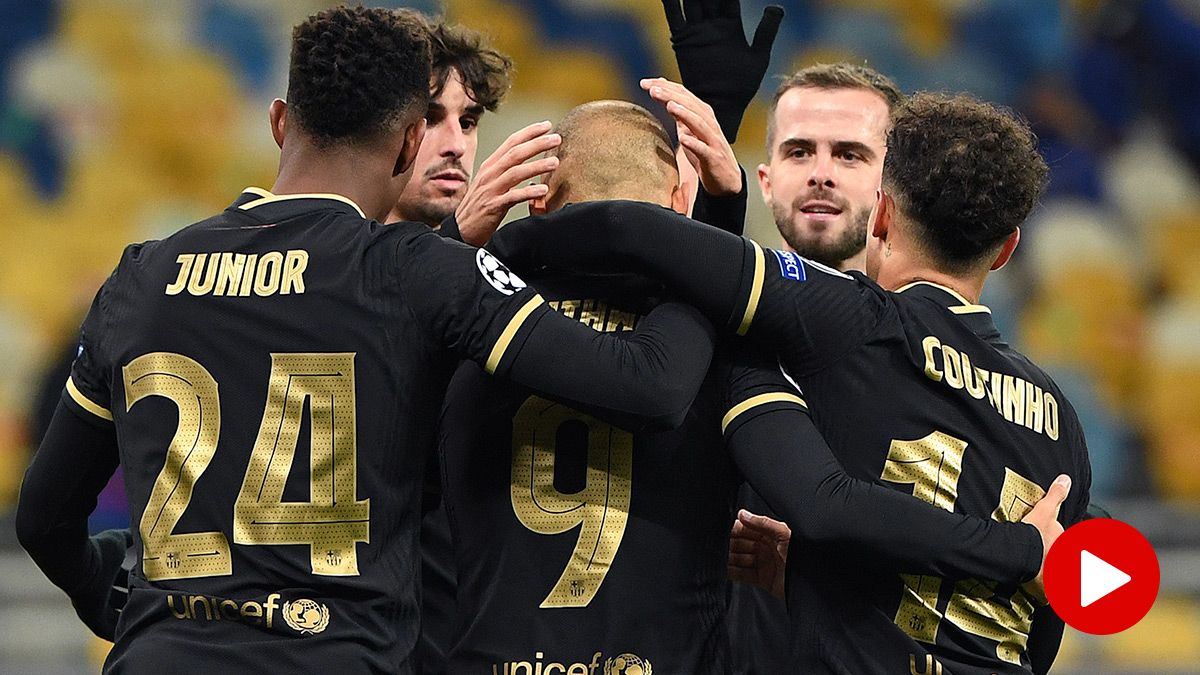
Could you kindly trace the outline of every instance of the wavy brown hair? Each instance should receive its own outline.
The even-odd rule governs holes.
[[[898,208],[916,224],[920,243],[929,255],[950,272],[963,272],[995,254],[1002,242],[1027,218],[1046,187],[1048,168],[1037,148],[1037,138],[1026,123],[1011,112],[966,95],[917,93],[896,108],[887,138],[887,149],[883,169],[883,184],[896,201]]]

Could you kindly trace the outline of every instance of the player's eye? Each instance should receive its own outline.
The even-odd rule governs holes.
[[[798,159],[805,158],[811,155],[810,151],[804,148],[792,148],[786,155],[790,158],[794,158]]]
[[[839,157],[845,161],[854,162],[863,161],[863,157],[858,153],[850,151],[845,151],[840,153]]]
[[[476,128],[478,124],[478,119],[474,117],[464,117],[460,119],[461,127],[463,131],[468,131],[472,130]]]

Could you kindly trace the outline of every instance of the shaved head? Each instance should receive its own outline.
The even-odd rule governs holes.
[[[587,103],[574,108],[562,119],[556,130],[563,139],[555,154],[560,160],[559,167],[548,177],[549,193],[545,199],[546,208],[552,211],[567,203],[610,199],[625,199],[651,202],[670,207],[679,178],[671,141],[661,123],[643,107],[624,101],[602,100]]]

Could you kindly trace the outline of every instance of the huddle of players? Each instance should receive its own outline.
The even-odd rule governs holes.
[[[347,473],[333,440],[332,503],[341,518],[310,542],[295,523],[269,525],[234,513],[237,544],[311,544],[312,569],[285,573],[297,609],[282,634],[325,643],[322,659],[356,659],[352,644],[374,627],[379,655],[358,662],[387,671],[386,655],[424,672],[732,672],[725,620],[726,541],[740,470],[798,534],[788,568],[789,603],[797,619],[788,670],[802,672],[1028,672],[1025,644],[1035,604],[1019,586],[1036,574],[1056,526],[1004,526],[962,513],[1018,522],[1058,472],[1077,477],[1064,521],[1078,520],[1086,501],[1086,452],[1070,407],[1046,376],[998,342],[984,309],[939,284],[917,283],[898,294],[720,232],[740,232],[746,189],[729,186],[730,106],[717,94],[711,108],[673,82],[646,83],[679,125],[681,141],[701,180],[695,213],[717,227],[696,228],[664,209],[592,201],[631,198],[683,211],[687,206],[667,136],[655,118],[630,103],[602,102],[577,108],[552,133],[537,124],[513,135],[470,182],[477,118],[499,100],[508,63],[460,28],[433,27],[432,98],[423,145],[401,142],[394,170],[412,172],[392,215],[433,224],[476,244],[487,239],[511,204],[533,198],[532,219],[501,231],[495,241],[542,294],[536,297],[492,258],[422,236],[406,224],[371,228],[364,250],[395,248],[407,269],[394,282],[408,311],[439,334],[423,341],[397,329],[393,342],[441,343],[470,359],[450,379],[438,433],[445,513],[451,527],[458,589],[439,636],[429,620],[418,666],[407,660],[416,624],[411,556],[423,449],[431,443],[432,425],[399,420],[434,417],[450,363],[428,346],[414,351],[439,365],[398,377],[423,393],[388,414],[402,432],[370,436],[393,448],[378,486],[359,469],[357,493],[335,485]],[[912,204],[911,174],[884,169],[886,196],[876,198],[889,108],[865,69],[836,67],[802,73],[783,86],[771,113],[771,164],[759,168],[760,183],[788,243],[803,253],[829,248],[857,255],[874,205],[873,230],[963,205],[976,195]],[[270,574],[232,570],[236,584],[211,585],[212,569],[183,580],[155,562],[157,573],[135,570],[130,602],[110,667],[139,669],[156,658],[128,650],[129,641],[157,637],[162,660],[174,657],[162,643],[200,640],[220,612],[272,587]],[[990,108],[959,100],[922,97],[897,107],[922,135],[958,119],[995,137],[947,136],[917,150],[941,155],[913,171],[968,170],[1002,152],[1013,172],[1037,158],[1024,130]],[[374,379],[361,361],[332,358],[331,340],[282,309],[276,332],[241,318],[271,350],[270,382],[302,382],[308,368],[358,370],[359,391],[388,391],[401,368]],[[318,499],[318,436],[318,411],[340,421],[337,377],[332,386],[302,383],[297,403],[282,389],[278,419],[296,449],[305,397],[311,397],[311,492],[295,492],[287,468],[264,469],[256,514],[286,516],[289,502]],[[663,330],[695,349],[657,371],[671,373],[671,402],[695,399],[685,414],[611,392],[630,385],[611,350],[633,346],[668,352],[655,338]],[[80,357],[63,405],[95,427],[96,408],[134,427],[134,403],[153,393],[131,394],[139,379],[122,363],[127,406],[112,409],[114,359],[95,365]],[[231,209],[239,217],[257,211],[262,225],[310,219],[305,241],[314,270],[321,228],[338,227],[327,212],[313,219],[318,200],[248,192]],[[754,341],[723,339],[707,377],[681,376],[711,338],[658,299],[679,292],[720,326]],[[680,58],[689,30],[722,28],[746,49],[734,1],[715,15],[690,2],[686,19],[665,2]],[[545,304],[608,337],[594,353],[551,348]],[[954,272],[1012,251],[966,218]],[[302,96],[289,85],[289,111],[272,117],[287,168],[286,117],[303,133],[314,133]],[[1037,431],[1025,400],[985,407],[1006,376],[1038,390]],[[944,255],[897,225],[879,256]],[[334,10],[309,19],[310,28],[346,18],[386,33],[391,22],[368,10]],[[113,301],[101,291],[84,335],[112,332]],[[818,430],[853,477],[913,484],[914,495],[942,509],[843,474]],[[259,447],[254,452],[218,484],[243,484],[235,506],[241,509]],[[134,600],[175,593],[190,624]],[[1033,205],[990,193],[1012,231]],[[139,533],[142,546],[165,512],[190,528],[169,496]],[[914,396],[912,377],[879,381],[880,362],[926,379],[926,390]],[[140,377],[197,373],[155,358]],[[401,465],[409,476],[390,504],[380,491]],[[105,289],[112,298],[122,271],[142,263],[142,249],[131,251]],[[190,235],[212,249],[200,223],[173,237],[173,253]],[[369,536],[349,526],[374,499]],[[263,655],[224,650],[220,658],[248,666]],[[359,461],[374,451],[359,413]],[[379,317],[329,306],[342,323]],[[363,270],[390,290],[387,267],[372,263]],[[30,554],[75,600],[78,595],[45,565],[35,542]],[[356,551],[364,559],[355,571],[334,559]],[[124,431],[121,460],[164,455],[128,450]],[[26,483],[36,487],[38,463],[49,466],[44,445]],[[425,566],[425,615],[436,605]],[[290,346],[306,355],[291,365],[279,354]],[[226,215],[220,229],[256,228]],[[613,274],[616,259],[646,275]],[[344,194],[336,185],[312,185],[312,192]],[[154,495],[130,502],[149,514]],[[1005,404],[1031,420],[1019,428]],[[1055,503],[1045,501],[1042,520],[1054,520]],[[339,614],[357,616],[351,626],[335,626]],[[553,158],[525,161],[556,146]],[[238,251],[257,242],[221,243]],[[348,223],[356,214],[333,202]],[[524,184],[550,171],[544,185]],[[149,469],[142,486],[160,483]],[[371,564],[401,568],[381,574]]]

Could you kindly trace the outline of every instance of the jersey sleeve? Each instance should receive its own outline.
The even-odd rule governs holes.
[[[62,399],[67,408],[87,422],[111,429],[113,424],[112,383],[112,366],[104,351],[106,334],[110,328],[107,321],[106,303],[110,284],[115,283],[115,273],[98,292],[81,328],[78,351],[65,386]]]
[[[490,252],[447,241],[431,232],[415,237],[401,265],[403,292],[419,324],[426,327],[434,341],[461,357],[475,361],[490,374],[502,375],[565,404],[604,412],[627,427],[674,426],[681,422],[707,371],[713,348],[712,326],[694,309],[678,303],[664,303],[649,313],[628,338],[602,333],[553,311],[542,298]]]
[[[634,272],[659,280],[686,301],[698,307],[724,332],[750,336],[767,348],[779,352],[797,373],[823,367],[851,351],[874,331],[887,307],[882,291],[869,282],[824,267],[788,252],[766,249],[755,242],[691,220],[656,205],[641,202],[613,201],[576,204],[546,215],[516,221],[498,231],[488,246],[520,272],[544,268],[602,272]]]
[[[738,194],[729,196],[718,196],[708,193],[701,183],[698,187],[692,210],[692,219],[739,236],[744,233],[748,194],[745,170],[741,170],[742,188]]]
[[[725,385],[725,410],[721,425],[727,448],[747,481],[792,529],[794,535],[818,544],[853,550],[898,572],[922,573],[952,578],[979,578],[1017,584],[1033,579],[1041,565],[1041,537],[1033,526],[1017,523],[1003,523],[941,510],[905,494],[876,483],[855,479],[845,473],[810,419],[805,401],[777,365],[744,346],[735,348],[719,366]]]

